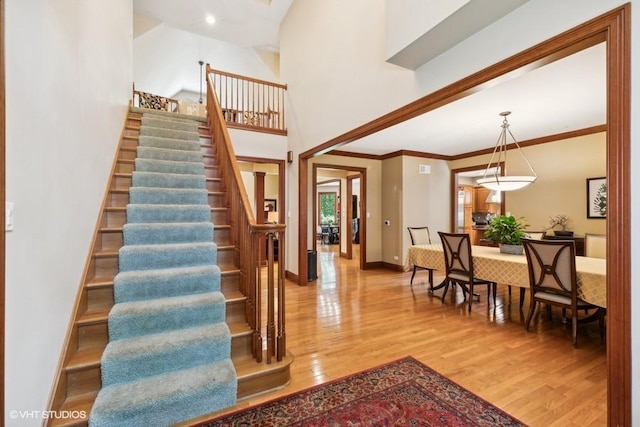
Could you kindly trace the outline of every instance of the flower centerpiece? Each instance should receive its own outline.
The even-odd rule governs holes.
[[[563,215],[559,214],[560,215],[550,216],[549,219],[549,225],[544,231],[553,229],[559,226],[560,230],[554,230],[554,234],[557,236],[566,236],[570,237],[573,236],[573,231],[568,231],[567,228],[570,221],[569,217],[567,215]]]
[[[514,254],[523,254],[523,248],[521,239],[528,236],[524,230],[528,226],[523,217],[516,218],[512,215],[502,215],[492,219],[485,230],[484,237],[487,239],[498,243],[500,247],[500,252]]]

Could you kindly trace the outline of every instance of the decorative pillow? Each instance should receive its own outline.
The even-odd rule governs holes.
[[[139,100],[140,107],[153,109],[160,110],[167,110],[167,99],[163,97],[144,92],[140,92],[140,102]]]

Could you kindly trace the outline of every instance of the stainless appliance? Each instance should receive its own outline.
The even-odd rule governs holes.
[[[487,212],[483,211],[481,212],[472,212],[472,220],[473,222],[476,226],[481,225],[487,225],[491,219],[492,215],[490,212]]]

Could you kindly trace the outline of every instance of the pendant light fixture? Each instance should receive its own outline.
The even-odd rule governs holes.
[[[509,128],[507,117],[512,112],[506,111],[499,114],[503,117],[502,129],[490,160],[484,173],[483,177],[477,180],[477,184],[494,191],[509,191],[522,189],[535,181],[537,176],[531,165],[518,144]],[[510,176],[506,174],[507,140],[507,133],[509,134],[518,151],[531,171],[531,175],[523,176]],[[505,166],[504,175],[500,175],[500,164],[502,161]]]

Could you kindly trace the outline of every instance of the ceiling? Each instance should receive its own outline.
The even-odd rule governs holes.
[[[606,45],[602,43],[570,56],[514,77],[418,117],[399,124],[341,147],[341,151],[381,155],[400,150],[410,150],[449,156],[494,147],[501,130],[502,118],[499,114],[505,110],[513,113],[508,117],[510,129],[517,141],[522,141],[606,124]]]
[[[293,0],[190,0],[186,1],[168,0],[133,0],[134,17],[137,22],[144,21],[147,29],[160,23],[179,29],[250,48],[269,51],[279,51],[279,27]],[[211,25],[206,22],[207,16],[214,16],[215,24]]]
[[[514,138],[521,141],[602,125],[606,122],[606,51],[603,43],[538,68],[504,79],[500,83],[425,114],[340,147],[340,151],[373,155],[382,155],[402,150],[408,150],[446,156],[457,155],[493,147],[501,130],[502,119],[498,114],[504,111],[512,111],[509,120]],[[176,28],[247,47],[274,52],[279,49],[279,25],[294,0],[191,0],[184,2],[173,0],[133,0],[135,22],[145,22],[145,28],[149,29],[161,23]],[[206,15],[213,15],[217,22],[213,25],[206,24]]]

